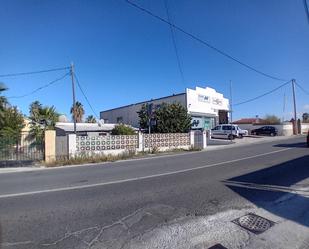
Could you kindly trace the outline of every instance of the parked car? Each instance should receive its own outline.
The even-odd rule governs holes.
[[[309,147],[309,131],[308,129],[307,138],[307,147]]]
[[[211,129],[211,133],[210,134],[211,138],[219,138],[228,139],[232,140],[238,136],[238,132],[235,125],[232,125],[226,124],[224,125],[219,125]]]
[[[248,134],[248,130],[241,129],[239,126],[235,125],[234,126],[236,127],[237,133],[237,137],[239,138],[243,138],[243,136],[247,136]]]
[[[278,135],[278,131],[275,127],[271,126],[263,126],[263,127],[256,129],[252,130],[251,133],[253,135],[267,135],[274,136]]]

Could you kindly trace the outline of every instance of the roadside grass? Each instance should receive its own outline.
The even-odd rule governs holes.
[[[109,162],[113,162],[122,160],[140,158],[157,155],[164,154],[176,153],[185,152],[195,151],[199,151],[202,149],[197,149],[192,147],[188,149],[174,148],[169,150],[163,151],[159,151],[158,148],[153,148],[148,151],[137,152],[133,150],[128,150],[118,155],[106,154],[87,154],[85,153],[74,156],[68,157],[70,156],[63,156],[59,157],[54,161],[49,163],[45,163],[45,167],[55,167],[71,165],[89,164],[96,163]]]

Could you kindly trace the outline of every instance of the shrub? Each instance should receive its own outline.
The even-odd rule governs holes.
[[[280,118],[276,117],[278,116],[272,115],[266,115],[264,119],[266,124],[273,125],[279,124],[281,123]]]
[[[132,127],[124,125],[125,124],[118,124],[120,125],[116,125],[114,129],[112,130],[111,134],[114,135],[134,135],[135,133],[134,129]]]

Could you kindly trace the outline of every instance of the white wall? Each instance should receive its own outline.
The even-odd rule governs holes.
[[[277,128],[278,132],[278,135],[283,136],[292,136],[293,134],[293,127],[292,123],[284,123],[286,124],[276,125],[268,125],[273,127]],[[251,132],[253,129],[257,129],[267,125],[261,125],[243,124],[238,124],[238,126],[242,129],[248,130],[249,134],[251,134]]]
[[[216,92],[216,90],[212,88],[207,87],[205,88],[196,87],[195,89],[191,89],[187,88],[186,90],[187,96],[187,108],[189,113],[198,115],[199,114],[204,115],[206,114],[218,116],[218,110],[224,110],[228,111],[229,109],[229,100],[225,98],[224,98],[223,94]]]
[[[309,123],[302,123],[301,126],[301,133],[303,134],[307,134],[309,130]]]

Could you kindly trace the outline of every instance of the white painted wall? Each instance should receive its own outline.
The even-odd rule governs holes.
[[[280,136],[292,136],[293,134],[293,127],[292,123],[284,123],[286,124],[276,125],[268,125],[277,128],[279,137]],[[243,124],[238,124],[238,126],[242,129],[248,130],[249,134],[251,134],[251,132],[253,129],[257,129],[267,125],[261,125]]]
[[[303,134],[307,134],[309,130],[309,123],[302,123],[301,126],[301,133]]]
[[[195,89],[191,89],[187,88],[186,90],[187,98],[187,108],[189,113],[198,115],[199,114],[203,115],[207,114],[211,115],[218,116],[218,110],[224,110],[228,111],[229,109],[229,100],[226,98],[224,98],[223,94],[216,92],[216,90],[212,88],[207,87],[205,88],[196,87]]]

